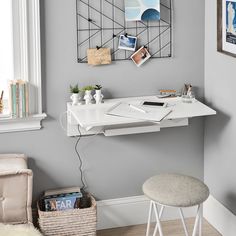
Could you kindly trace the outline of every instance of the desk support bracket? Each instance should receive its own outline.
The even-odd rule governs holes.
[[[141,122],[137,124],[133,124],[106,126],[95,127],[91,128],[87,131],[85,128],[79,127],[79,125],[71,114],[68,111],[67,118],[67,136],[73,137],[74,136],[79,136],[81,133],[81,136],[86,136],[90,135],[103,134],[108,137],[112,136],[116,136],[134,134],[149,133],[158,132],[163,128],[177,127],[188,126],[189,123],[188,118],[181,119],[167,120],[162,121],[160,124],[157,124],[149,122]]]

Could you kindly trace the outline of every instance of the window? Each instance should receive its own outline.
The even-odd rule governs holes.
[[[3,89],[4,93],[4,97],[3,95],[4,103],[4,107],[8,106],[7,105],[7,101],[9,96],[8,89],[8,81],[13,79],[14,78],[13,49],[13,37],[12,6],[12,1],[8,0],[1,0],[0,3],[0,30],[1,28],[0,46],[0,93]]]
[[[0,0],[0,24],[1,28],[0,49],[0,90],[4,90],[4,97],[6,101],[9,97],[8,90],[8,80],[19,79],[29,82],[31,88],[30,91],[30,109],[30,116],[26,118],[14,118],[2,116],[0,114],[0,132],[8,132],[26,130],[33,130],[41,128],[41,120],[47,116],[42,111],[41,73],[40,34],[40,17],[39,0]]]

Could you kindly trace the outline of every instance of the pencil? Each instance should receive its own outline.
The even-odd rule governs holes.
[[[3,99],[3,97],[4,91],[2,90],[0,101],[4,100]]]

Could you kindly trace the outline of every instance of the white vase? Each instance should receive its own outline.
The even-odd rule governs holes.
[[[90,90],[86,90],[85,92],[84,101],[85,99],[85,104],[87,104],[87,105],[92,103],[93,96],[91,94],[92,91]]]
[[[104,97],[102,93],[101,94],[101,90],[96,90],[96,92],[94,96],[94,98],[96,102],[96,104],[98,104],[102,103],[102,101]]]
[[[72,104],[73,106],[78,104],[80,99],[79,93],[75,93],[71,95],[70,99],[72,100]]]

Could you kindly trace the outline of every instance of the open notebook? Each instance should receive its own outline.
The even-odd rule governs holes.
[[[145,113],[132,108],[129,103],[126,103],[123,102],[119,103],[110,108],[106,113],[108,115],[118,116],[123,117],[131,118],[140,120],[156,122],[159,122],[169,114],[172,110],[169,108],[158,107],[144,106],[139,105],[134,107],[136,107],[141,109],[147,112]]]

